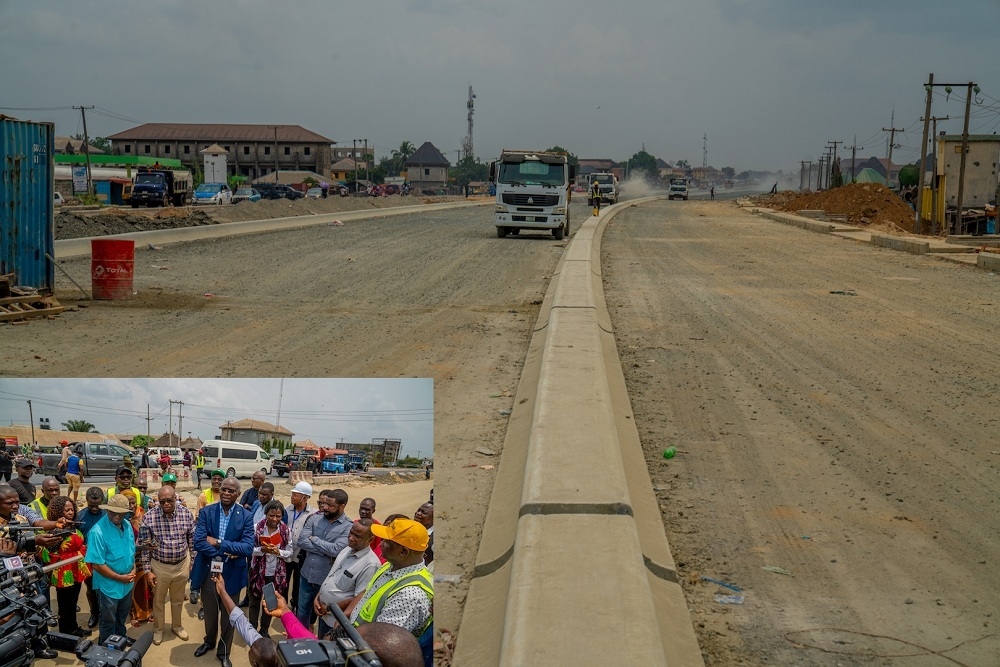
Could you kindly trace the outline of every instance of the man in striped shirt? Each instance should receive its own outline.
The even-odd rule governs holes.
[[[165,619],[165,599],[170,596],[172,628],[173,633],[182,640],[190,638],[183,626],[183,603],[185,599],[185,587],[189,574],[190,555],[193,549],[194,521],[192,513],[182,504],[177,502],[176,493],[173,487],[164,484],[158,492],[158,504],[145,515],[139,536],[140,543],[154,543],[153,550],[143,550],[140,555],[143,570],[149,573],[154,591],[153,611],[154,625],[153,643],[159,645],[162,641]]]

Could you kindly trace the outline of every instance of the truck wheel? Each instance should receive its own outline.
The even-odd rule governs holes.
[[[278,472],[279,477],[283,477],[285,476],[285,472],[280,470]]]
[[[564,237],[565,227],[564,225],[552,230],[552,234],[555,240],[562,240]]]
[[[505,238],[507,234],[507,228],[499,226],[496,229],[497,237],[500,238]]]
[[[520,234],[520,228],[514,228],[510,229],[510,234],[515,236]]]
[[[569,218],[568,215],[565,224],[565,235],[568,239],[571,233],[571,223]]]

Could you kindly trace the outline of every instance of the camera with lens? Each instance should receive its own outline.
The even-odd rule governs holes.
[[[285,640],[278,642],[278,662],[281,667],[382,667],[382,663],[372,649],[360,635],[337,605],[331,605],[330,609],[343,631],[347,636],[328,641],[311,639]]]

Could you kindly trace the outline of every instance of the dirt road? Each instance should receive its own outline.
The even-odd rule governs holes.
[[[996,346],[998,276],[979,270],[854,243],[774,223],[739,212],[728,202],[662,202],[628,210],[614,220],[605,234],[602,259],[606,293],[633,406],[673,551],[708,665],[997,665],[1000,649],[997,625],[1000,612],[1000,526],[998,424],[1000,389],[992,353]],[[715,595],[738,595],[701,577],[705,576],[742,588],[743,605],[720,603]],[[661,452],[674,444],[678,456],[666,461]]]
[[[94,377],[166,376],[433,377],[435,382],[435,458],[438,543],[449,546],[436,554],[436,574],[461,575],[459,584],[442,584],[435,593],[437,626],[456,631],[479,540],[498,457],[474,453],[478,447],[500,453],[509,411],[541,299],[565,244],[542,234],[497,240],[488,208],[476,208],[346,223],[343,227],[320,226],[295,231],[168,246],[161,252],[144,251],[136,253],[136,297],[130,302],[85,302],[61,273],[57,272],[57,297],[72,310],[52,320],[34,320],[0,329],[0,375]],[[89,258],[63,261],[62,265],[78,282],[89,285]],[[585,205],[573,204],[575,220],[587,214]]]

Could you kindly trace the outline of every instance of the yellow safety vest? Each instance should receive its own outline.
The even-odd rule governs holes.
[[[212,489],[208,487],[203,493],[206,498],[206,506],[212,504],[218,500],[214,496]]]
[[[47,506],[42,503],[42,498],[40,497],[32,501],[28,506],[33,510],[43,519],[47,519]]]
[[[418,586],[425,591],[433,604],[433,590],[432,575],[425,567],[400,579],[390,579],[379,588],[365,603],[359,611],[359,620],[355,622],[355,626],[365,623],[372,623],[381,612],[388,598],[395,593],[408,586]],[[374,574],[365,591],[365,596],[376,580],[391,568],[391,563],[386,562]],[[433,624],[433,615],[431,615],[423,626],[413,630],[414,637],[419,638],[427,628]]]
[[[138,505],[143,509],[148,509],[148,497],[144,494],[136,487],[131,487],[131,489],[138,500]],[[108,490],[106,500],[109,501],[118,491],[117,485]]]
[[[204,468],[204,458],[201,454],[197,454],[195,458],[195,467],[201,469],[199,468]]]

